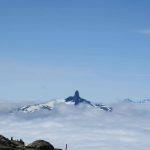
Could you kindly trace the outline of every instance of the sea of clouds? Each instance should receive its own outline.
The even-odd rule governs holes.
[[[65,144],[68,144],[68,150],[92,150],[90,149],[99,150],[149,150],[150,144],[150,103],[136,104],[138,103],[127,103],[123,102],[112,104],[113,108],[113,112],[108,112],[97,109],[91,108],[84,105],[81,105],[77,107],[63,104],[58,105],[55,109],[50,112],[46,111],[38,111],[40,112],[25,114],[23,113],[11,112],[19,106],[16,104],[4,103],[0,103],[0,134],[1,134],[9,138],[12,136],[19,139],[22,138],[27,144],[35,140],[39,139],[43,139],[48,141],[56,147],[65,149]]]

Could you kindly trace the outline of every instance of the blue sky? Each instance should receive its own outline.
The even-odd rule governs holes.
[[[47,0],[43,1],[39,0],[27,0],[25,1],[15,0],[0,1],[0,78],[0,99],[5,100],[48,100],[54,98],[64,98],[74,93],[77,88],[80,92],[82,97],[95,101],[111,102],[120,100],[126,98],[141,99],[146,98],[150,98],[150,66],[150,18],[149,20],[150,11],[149,7],[150,3],[149,0],[138,1],[132,0],[78,0],[74,1],[66,0],[56,0],[58,1]]]

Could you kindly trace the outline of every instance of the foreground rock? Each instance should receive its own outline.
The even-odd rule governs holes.
[[[48,142],[43,140],[39,140],[35,141],[32,143],[26,146],[25,146],[24,142],[20,139],[21,140],[13,140],[13,138],[10,139],[10,140],[7,138],[1,135],[0,136],[0,150],[62,150],[60,149],[54,148],[54,146]]]
[[[53,146],[53,144],[52,146],[49,142],[42,140],[39,140],[35,141],[27,146],[27,148],[35,149],[42,150],[55,150]]]
[[[7,149],[12,150],[19,149],[20,147],[24,147],[24,143],[21,139],[19,140],[13,140],[12,137],[10,141],[8,138],[7,138],[1,135],[0,136],[0,150],[4,150],[2,149],[7,150]]]

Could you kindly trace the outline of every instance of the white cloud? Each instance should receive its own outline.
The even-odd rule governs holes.
[[[142,29],[144,30],[140,30],[139,33],[144,34],[150,34],[150,29]]]
[[[143,104],[137,104],[119,103],[114,105],[114,112],[107,112],[94,109],[86,107],[83,104],[79,107],[68,106],[64,105],[60,105],[54,110],[44,117],[45,113],[40,112],[35,115],[25,116],[20,115],[18,116],[12,115],[7,116],[1,115],[0,118],[0,133],[8,137],[13,136],[17,138],[21,138],[29,143],[37,139],[44,139],[50,141],[56,147],[64,148],[64,147],[67,142],[69,150],[74,150],[78,149],[87,150],[93,149],[98,150],[127,150],[125,149],[132,150],[134,149],[139,150],[149,150],[150,142],[149,144],[150,126],[150,112],[149,103]]]

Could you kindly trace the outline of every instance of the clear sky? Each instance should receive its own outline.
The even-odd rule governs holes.
[[[80,92],[81,96],[90,100],[108,102],[117,101],[126,98],[137,99],[150,98],[150,14],[150,0],[43,0],[4,0],[0,2],[0,100],[48,100],[54,98],[65,98],[73,93],[77,88]]]

